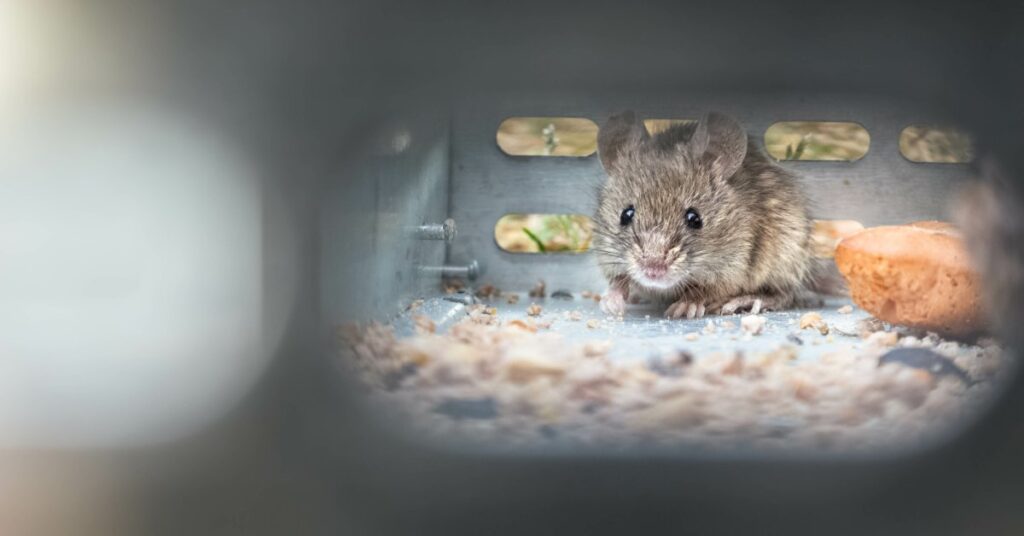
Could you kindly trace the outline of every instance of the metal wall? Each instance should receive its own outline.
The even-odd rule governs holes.
[[[451,194],[450,213],[460,226],[460,235],[450,248],[450,262],[458,265],[477,259],[483,270],[481,279],[506,288],[527,288],[541,277],[552,287],[574,290],[602,290],[605,284],[590,254],[533,254],[511,253],[500,250],[494,241],[494,225],[506,213],[566,213],[593,214],[597,189],[605,176],[596,154],[586,157],[530,157],[505,155],[496,145],[495,136],[500,121],[513,116],[562,116],[587,117],[601,125],[609,115],[630,108],[646,119],[694,119],[710,109],[727,113],[739,119],[750,134],[760,139],[771,124],[780,121],[850,121],[862,124],[870,134],[870,149],[864,157],[854,162],[783,161],[782,165],[800,173],[817,219],[855,219],[868,226],[946,217],[947,204],[960,182],[970,176],[970,166],[962,164],[926,164],[910,162],[899,153],[898,139],[902,128],[912,124],[942,124],[947,120],[944,111],[927,107],[922,103],[863,94],[765,93],[708,94],[632,92],[620,95],[580,94],[491,95],[466,101],[456,110],[452,130]]]
[[[439,276],[421,273],[420,266],[442,266],[445,254],[444,241],[417,239],[411,229],[424,224],[444,221],[448,202],[449,154],[448,121],[446,116],[429,114],[377,121],[366,133],[362,151],[327,180],[321,213],[321,307],[329,328],[345,322],[385,318],[398,312],[415,296],[439,291]]]

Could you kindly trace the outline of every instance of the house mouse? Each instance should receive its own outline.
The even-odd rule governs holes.
[[[809,288],[814,270],[809,240],[811,228],[806,199],[795,176],[769,160],[734,118],[718,113],[709,113],[697,122],[676,125],[651,137],[632,111],[612,116],[598,133],[598,153],[608,178],[600,188],[594,222],[593,250],[610,286],[600,305],[608,314],[622,315],[631,293],[671,303],[665,313],[669,318],[700,317],[707,313],[730,314],[741,311],[777,310],[792,306],[802,291]]]

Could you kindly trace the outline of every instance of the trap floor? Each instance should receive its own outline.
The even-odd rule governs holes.
[[[550,322],[548,329],[561,335],[570,343],[597,341],[612,341],[609,356],[615,359],[642,359],[672,351],[686,350],[696,358],[716,352],[733,352],[756,353],[770,351],[784,345],[797,346],[799,359],[812,359],[837,350],[857,349],[866,342],[859,337],[858,321],[870,318],[869,314],[853,305],[848,298],[828,298],[822,307],[792,309],[784,311],[761,313],[766,320],[764,330],[758,335],[748,335],[739,327],[742,314],[728,315],[709,315],[699,319],[664,319],[663,314],[665,306],[661,304],[631,304],[623,318],[614,318],[603,313],[595,300],[572,293],[572,298],[530,298],[526,292],[506,293],[500,298],[474,300],[478,304],[495,309],[499,320],[503,323],[518,319],[533,322],[542,326]],[[397,319],[394,324],[400,335],[413,332],[413,316],[426,315],[437,325],[438,332],[442,332],[453,323],[463,319],[473,305],[457,301],[468,301],[468,294],[427,297]],[[800,317],[811,311],[819,313],[831,329],[827,336],[814,329],[799,329]],[[534,303],[542,308],[538,316],[529,316],[528,310]],[[839,309],[844,306],[852,306],[852,312],[840,314]],[[517,303],[508,303],[508,294],[517,294]]]

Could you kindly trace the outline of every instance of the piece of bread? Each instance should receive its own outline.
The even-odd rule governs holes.
[[[981,331],[984,323],[980,278],[972,267],[960,233],[947,222],[916,222],[908,225],[874,227],[845,238],[837,246],[835,260],[840,271],[848,283],[853,300],[862,308],[882,320],[896,324],[930,330],[949,335],[966,335]]]
[[[813,220],[812,225],[811,238],[810,242],[813,255],[818,258],[829,259],[834,258],[835,248],[842,239],[864,230],[864,226],[859,222],[851,220]]]

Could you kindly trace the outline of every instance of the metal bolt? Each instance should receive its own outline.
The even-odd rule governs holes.
[[[456,237],[456,227],[454,219],[448,218],[443,223],[425,224],[414,228],[413,233],[416,238],[423,240],[443,240],[450,243]]]
[[[436,274],[443,278],[464,278],[471,281],[476,279],[479,274],[480,270],[479,264],[476,260],[472,260],[468,265],[462,266],[447,265],[438,267],[430,266],[419,266],[419,271],[424,274]]]

